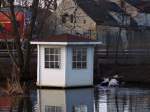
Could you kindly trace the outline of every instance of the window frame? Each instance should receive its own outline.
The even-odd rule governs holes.
[[[77,105],[73,106],[73,112],[88,112],[88,108],[87,105]]]
[[[87,69],[88,59],[87,61],[88,55],[87,56],[88,52],[88,48],[84,47],[73,47],[72,50],[72,63],[71,61],[72,65],[72,69],[75,70],[80,70]],[[78,54],[81,53],[80,55]],[[86,54],[83,54],[84,53]],[[83,58],[84,57],[86,58]],[[86,60],[83,60],[84,59]]]
[[[44,50],[44,68],[47,69],[61,69],[61,48],[57,47],[45,47]],[[48,49],[48,51],[46,54],[46,49]],[[51,64],[53,63],[53,68]],[[47,62],[48,65],[46,65]],[[53,53],[52,51],[53,48]],[[52,58],[53,56],[53,60]],[[57,60],[56,58],[57,56]]]
[[[63,107],[59,106],[53,106],[45,105],[45,112],[63,112]]]

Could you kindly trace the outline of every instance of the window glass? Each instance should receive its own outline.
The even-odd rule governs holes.
[[[72,53],[72,68],[77,69],[86,69],[87,67],[87,48],[73,48]]]
[[[45,68],[60,68],[60,50],[62,49],[58,48],[45,48]]]
[[[74,112],[88,112],[88,110],[87,105],[80,105],[78,106],[74,106],[73,111]]]
[[[62,109],[62,107],[56,106],[47,106],[46,104],[45,108],[45,112],[63,112]]]

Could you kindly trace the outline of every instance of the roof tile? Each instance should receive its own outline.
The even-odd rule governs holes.
[[[91,42],[91,41],[95,42],[97,40],[94,40],[87,38],[83,36],[79,36],[68,34],[62,34],[60,35],[56,35],[50,36],[47,38],[43,38],[35,39],[34,41],[48,42]]]

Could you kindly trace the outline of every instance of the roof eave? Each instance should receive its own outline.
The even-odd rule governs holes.
[[[31,41],[30,43],[34,45],[60,45],[58,46],[62,45],[64,46],[71,45],[102,45],[102,42],[39,42]]]

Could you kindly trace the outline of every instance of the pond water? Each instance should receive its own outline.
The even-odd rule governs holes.
[[[136,88],[131,87],[125,88],[104,88],[97,86],[95,88],[75,89],[62,90],[52,89],[47,89],[29,90],[27,94],[23,96],[11,97],[1,95],[0,100],[0,112],[150,112],[150,89]]]

